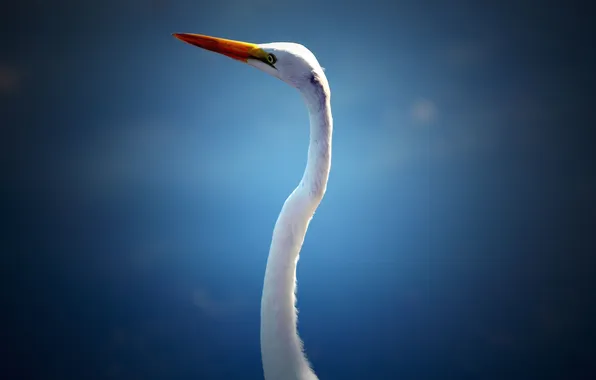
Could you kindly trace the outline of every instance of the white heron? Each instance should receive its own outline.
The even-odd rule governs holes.
[[[304,353],[302,342],[297,331],[297,315],[295,306],[296,266],[308,226],[326,191],[331,161],[333,124],[330,103],[330,89],[324,71],[311,51],[297,43],[277,43],[255,44],[196,34],[180,33],[173,36],[189,44],[219,53],[248,64],[277,78],[298,89],[307,106],[310,120],[310,136],[306,168],[299,184],[286,200],[275,224],[266,269],[261,304],[261,321],[260,340],[264,377],[269,380],[317,380],[316,376]]]

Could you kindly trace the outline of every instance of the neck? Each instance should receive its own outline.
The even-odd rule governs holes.
[[[266,379],[273,380],[282,379],[311,380],[317,378],[303,352],[302,342],[297,333],[297,311],[295,307],[296,275],[296,266],[309,223],[325,193],[330,169],[331,158],[332,122],[329,91],[326,82],[315,81],[313,89],[301,92],[308,108],[310,117],[310,138],[307,163],[302,180],[286,201],[275,225],[265,276],[261,307],[261,346],[264,374]]]

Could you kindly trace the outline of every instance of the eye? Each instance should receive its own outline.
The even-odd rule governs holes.
[[[276,63],[277,59],[275,55],[273,54],[269,54],[266,59],[268,63],[272,65]]]

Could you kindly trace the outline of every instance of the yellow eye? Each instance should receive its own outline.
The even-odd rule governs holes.
[[[267,57],[267,62],[272,65],[277,61],[277,60],[275,56],[276,55],[270,54]]]

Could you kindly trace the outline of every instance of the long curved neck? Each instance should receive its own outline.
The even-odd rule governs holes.
[[[303,352],[302,342],[297,333],[297,312],[295,308],[296,266],[309,223],[325,193],[331,164],[332,120],[329,89],[326,80],[312,80],[313,87],[301,93],[308,107],[310,118],[310,138],[307,163],[302,180],[285,202],[274,229],[266,270],[261,305],[261,351],[265,378],[269,380],[312,380],[317,378]]]

